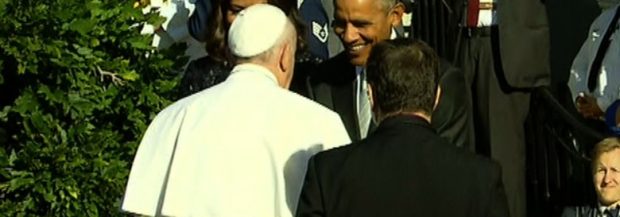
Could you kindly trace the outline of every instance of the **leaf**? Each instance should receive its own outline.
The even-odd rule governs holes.
[[[68,194],[75,199],[78,199],[79,193],[78,191],[70,186],[67,189]]]
[[[17,160],[17,156],[15,152],[15,150],[12,150],[10,155],[9,158],[8,163],[10,167],[11,165],[11,167],[15,165],[15,161]]]
[[[40,134],[41,133],[45,134],[49,132],[49,127],[48,129],[47,124],[43,117],[43,115],[39,112],[38,111],[36,112],[31,113],[30,120],[33,125],[37,130]]]
[[[132,81],[133,81],[137,80],[140,76],[139,75],[135,70],[131,70],[131,71],[124,72],[119,75],[125,80]]]
[[[101,7],[101,1],[96,0],[92,0],[86,3],[86,8],[90,11],[92,16],[95,17],[100,15],[100,14],[104,12],[100,7]]]
[[[9,164],[9,156],[7,156],[6,152],[4,148],[5,147],[0,147],[0,171],[2,167],[3,168],[7,167]],[[3,134],[2,136],[3,131],[4,130],[0,128],[0,138],[4,136]]]
[[[26,178],[22,177],[16,177],[18,178],[13,178],[13,179],[9,181],[9,191],[14,191],[23,187],[26,186],[32,185],[35,182],[33,178],[29,177]]]
[[[55,201],[55,197],[56,198],[54,194],[51,192],[47,192],[43,193],[43,194],[45,201],[50,202],[51,202]]]
[[[166,18],[162,16],[159,15],[159,13],[153,13],[153,15],[151,15],[147,21],[147,23],[153,26],[161,26],[166,20]]]
[[[84,56],[87,56],[92,54],[92,50],[89,48],[83,47],[79,47],[77,50],[78,54],[80,54]]]
[[[6,122],[7,120],[7,118],[8,114],[12,107],[10,106],[5,106],[0,112],[0,121],[2,121]]]
[[[39,104],[35,97],[33,96],[32,91],[28,90],[27,90],[23,92],[21,96],[16,99],[15,104],[14,110],[24,117],[29,115],[30,112],[36,110]]]
[[[96,20],[88,19],[78,19],[71,22],[70,26],[69,26],[71,30],[76,31],[83,35],[85,35],[93,29],[97,22]]]
[[[147,50],[152,49],[151,45],[150,44],[150,38],[138,37],[133,37],[135,38],[130,38],[128,41],[133,48],[141,49],[145,49]]]
[[[95,47],[99,46],[100,45],[100,41],[96,38],[91,38],[90,42],[90,46]]]
[[[61,126],[57,125],[56,126],[57,130],[60,134],[61,142],[63,144],[67,144],[68,138],[67,139],[67,134],[66,130],[64,130]]]
[[[6,12],[6,6],[8,2],[8,0],[0,0],[0,17],[4,17]]]
[[[25,74],[26,70],[26,66],[21,62],[19,62],[18,65],[18,71],[17,69],[18,74]]]

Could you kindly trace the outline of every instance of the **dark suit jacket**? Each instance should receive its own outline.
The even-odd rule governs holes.
[[[312,99],[333,110],[339,114],[345,126],[352,141],[358,141],[361,139],[356,112],[355,97],[355,66],[351,65],[348,60],[345,53],[340,54],[320,64],[314,73],[309,77],[309,84],[311,91],[307,96]],[[440,102],[433,116],[433,125],[443,137],[447,138],[451,143],[461,147],[474,148],[474,137],[472,115],[471,95],[469,90],[466,86],[463,74],[457,69],[453,67],[446,61],[442,60],[440,70],[440,82],[442,89],[442,94]],[[371,131],[375,128],[371,126]]]
[[[501,179],[501,170],[498,164],[452,145],[438,136],[426,121],[415,116],[392,116],[383,121],[373,133],[366,139],[356,143],[319,153],[310,159],[304,184],[297,209],[296,217],[333,216],[345,217],[384,216],[396,217],[403,216],[439,216],[504,217],[508,216],[507,204]]]

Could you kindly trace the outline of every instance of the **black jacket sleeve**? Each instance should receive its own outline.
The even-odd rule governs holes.
[[[474,151],[475,147],[474,140],[474,129],[472,103],[470,90],[467,86],[463,72],[443,59],[440,63],[439,82],[441,90],[441,95],[437,106],[432,116],[432,125],[442,137],[446,138],[450,143],[458,147],[462,147]]]
[[[315,161],[315,157],[311,157],[309,161],[307,170],[305,178],[299,200],[295,217],[320,217],[325,216],[325,211],[323,206],[324,202],[323,202],[321,186],[320,186],[316,169]]]

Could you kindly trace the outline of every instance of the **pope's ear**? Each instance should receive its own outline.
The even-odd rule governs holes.
[[[278,58],[279,56],[279,66],[282,71],[285,72],[289,71],[290,64],[289,63],[294,60],[294,50],[291,46],[295,46],[288,43],[286,43],[280,47],[278,54],[279,53]]]

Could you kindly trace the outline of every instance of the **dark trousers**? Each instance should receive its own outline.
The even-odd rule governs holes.
[[[498,53],[493,54],[494,48],[491,35],[496,29],[487,28],[483,30],[477,29],[473,31],[464,28],[457,61],[465,74],[466,80],[472,91],[474,111],[474,118],[476,145],[476,152],[489,157],[499,162],[502,167],[503,180],[511,216],[516,217],[526,217],[526,166],[524,124],[529,108],[530,93],[523,91],[510,91],[500,83],[496,75]]]

